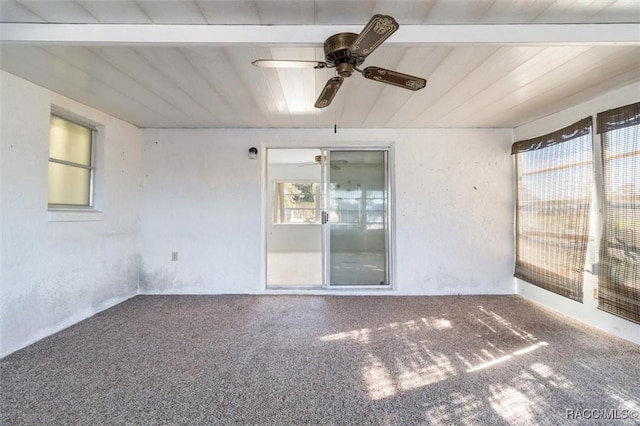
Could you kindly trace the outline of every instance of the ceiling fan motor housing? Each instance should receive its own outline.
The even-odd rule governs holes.
[[[353,73],[354,67],[358,66],[364,62],[364,58],[355,57],[348,52],[349,47],[351,46],[358,36],[358,34],[345,32],[336,34],[326,39],[324,43],[324,50],[327,64],[330,66],[334,66],[341,77],[349,77]]]

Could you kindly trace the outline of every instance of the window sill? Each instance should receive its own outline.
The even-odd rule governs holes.
[[[75,222],[98,221],[104,221],[104,213],[96,210],[49,210],[47,218],[49,222]]]

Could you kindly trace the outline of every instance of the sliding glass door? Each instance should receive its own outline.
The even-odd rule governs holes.
[[[387,150],[331,150],[326,153],[329,166],[325,173],[328,177],[327,192],[327,222],[325,230],[328,234],[325,260],[327,264],[324,270],[328,272],[328,286],[377,286],[389,284],[388,256],[389,252],[388,154]]]
[[[267,176],[267,288],[336,288],[374,286],[390,286],[389,258],[390,242],[389,209],[389,152],[385,149],[270,149],[268,153]]]

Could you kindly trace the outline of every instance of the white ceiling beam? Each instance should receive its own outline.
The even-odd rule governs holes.
[[[0,43],[47,45],[117,45],[136,46],[140,45],[191,46],[279,46],[319,47],[328,36],[340,32],[360,32],[363,26],[327,25],[171,25],[105,24],[68,24],[4,23],[0,25]],[[384,43],[388,46],[499,45],[640,45],[640,24],[536,24],[514,25],[405,25]]]

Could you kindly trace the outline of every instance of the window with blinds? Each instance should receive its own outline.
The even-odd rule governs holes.
[[[95,170],[93,153],[95,130],[80,124],[55,115],[51,115],[50,122],[48,175],[48,208],[92,207],[93,179]]]
[[[601,136],[604,186],[603,221],[603,230],[600,248],[600,258],[598,302],[598,308],[609,313],[640,323],[640,102],[597,114],[598,132]]]
[[[517,181],[516,228],[516,257],[515,276],[540,287],[579,302],[583,300],[583,272],[588,242],[589,224],[593,178],[591,129],[593,120],[589,117],[553,133],[531,139],[517,142],[511,147],[516,161]]]

